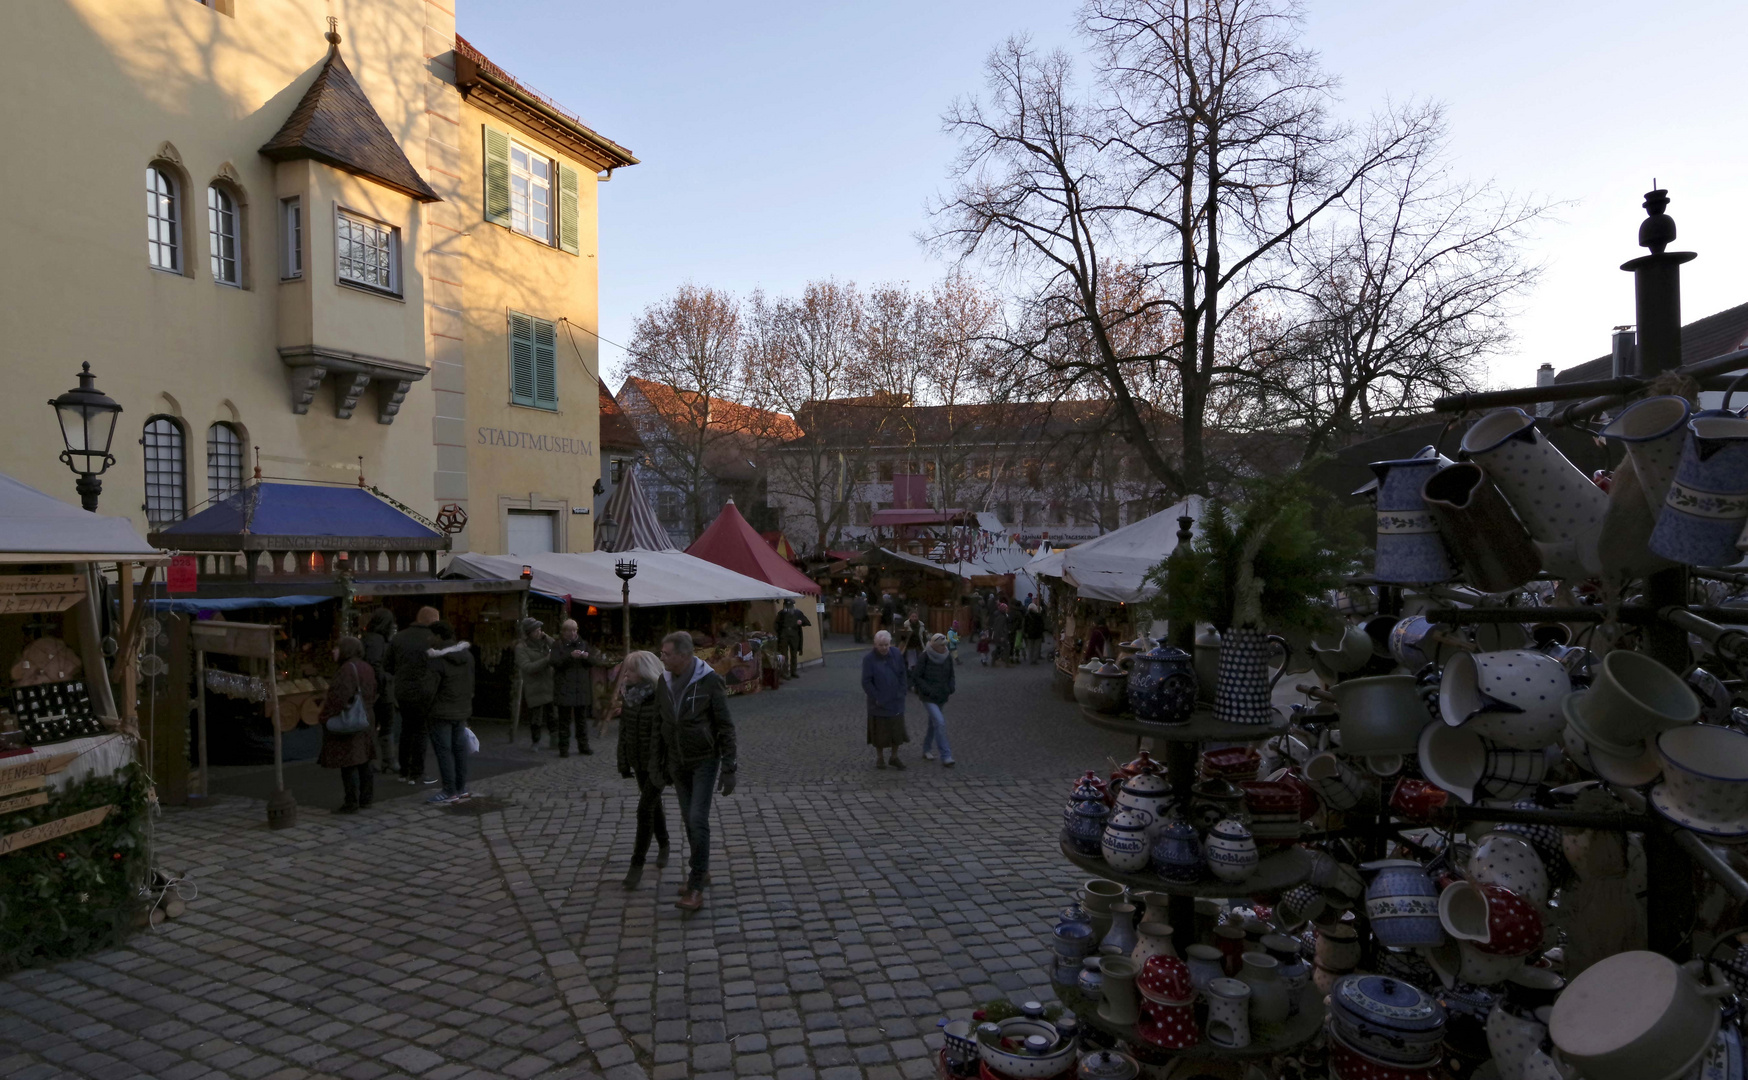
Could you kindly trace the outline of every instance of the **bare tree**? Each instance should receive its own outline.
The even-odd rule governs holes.
[[[1541,267],[1523,262],[1520,243],[1548,206],[1500,195],[1489,186],[1452,180],[1443,153],[1443,122],[1437,107],[1427,107],[1417,122],[1440,137],[1420,142],[1394,166],[1368,175],[1352,188],[1340,208],[1295,252],[1300,268],[1288,331],[1274,348],[1276,361],[1259,374],[1265,411],[1273,426],[1293,426],[1304,432],[1304,461],[1363,431],[1371,420],[1425,411],[1439,395],[1475,389],[1484,378],[1483,358],[1509,342],[1509,302],[1536,281]]]
[[[647,465],[659,479],[682,493],[693,537],[704,531],[707,513],[713,512],[712,464],[726,453],[738,453],[751,437],[748,409],[724,406],[739,400],[745,392],[740,351],[741,321],[739,302],[728,294],[689,283],[679,287],[671,297],[646,307],[634,324],[626,367],[627,375],[652,383],[648,405],[629,400],[624,403],[651,452]]]
[[[1207,491],[1211,477],[1205,439],[1210,402],[1251,373],[1242,350],[1221,346],[1230,313],[1249,309],[1278,286],[1275,271],[1301,233],[1367,175],[1398,160],[1425,133],[1408,121],[1395,127],[1389,140],[1363,142],[1325,114],[1332,83],[1298,41],[1299,11],[1288,0],[1088,0],[1081,17],[1099,78],[1085,101],[1074,88],[1066,55],[1038,56],[1023,39],[1011,41],[988,60],[989,101],[957,104],[945,122],[963,141],[955,191],[935,210],[945,224],[934,240],[960,257],[983,256],[1023,283],[1034,333],[1013,342],[1016,352],[1111,400],[1115,423],[1153,475],[1175,492]],[[1162,371],[1176,387],[1182,443],[1170,457],[1153,429],[1131,373]],[[1176,342],[1142,334],[1143,352],[1124,351],[1126,324],[1159,317],[1180,328]],[[1107,290],[1104,278],[1119,268],[1136,283],[1128,290]],[[1076,348],[1058,349],[1051,339],[1062,332],[1077,335]]]

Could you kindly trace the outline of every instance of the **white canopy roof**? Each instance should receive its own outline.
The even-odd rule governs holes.
[[[56,562],[163,561],[163,553],[146,542],[126,518],[97,515],[44,493],[0,473],[0,562]]]
[[[1024,569],[1033,575],[1057,577],[1075,587],[1080,598],[1132,604],[1149,597],[1153,590],[1142,583],[1147,572],[1177,547],[1178,517],[1188,514],[1196,520],[1191,529],[1199,535],[1203,504],[1203,497],[1192,495],[1164,511],[1085,543],[1035,558]]]
[[[794,598],[800,595],[676,550],[632,549],[624,552],[542,553],[528,556],[456,555],[447,570],[468,578],[517,579],[524,564],[532,567],[532,591],[556,598],[569,595],[573,601],[605,607],[621,604],[621,583],[614,566],[621,559],[633,559],[639,568],[630,590],[632,607],[646,607]]]

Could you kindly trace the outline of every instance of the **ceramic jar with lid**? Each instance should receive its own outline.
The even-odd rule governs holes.
[[[1156,833],[1164,820],[1170,804],[1170,785],[1165,776],[1155,772],[1143,772],[1128,778],[1124,781],[1115,801],[1115,809],[1119,811],[1126,809],[1142,812],[1148,816],[1148,831],[1150,837]]]
[[[1208,868],[1220,880],[1233,883],[1242,882],[1251,877],[1259,862],[1257,845],[1248,828],[1236,820],[1224,819],[1211,828],[1204,845],[1204,855]]]
[[[1180,724],[1189,720],[1196,704],[1197,684],[1192,656],[1184,650],[1165,645],[1158,645],[1148,650],[1135,654],[1131,661],[1127,684],[1127,694],[1130,707],[1139,721],[1147,723]]]
[[[1077,702],[1089,710],[1106,715],[1120,714],[1128,704],[1127,673],[1115,663],[1108,661],[1101,664],[1090,661],[1081,668],[1074,681],[1073,690]]]
[[[1131,1056],[1117,1049],[1093,1051],[1081,1058],[1075,1073],[1076,1080],[1135,1080],[1140,1074],[1140,1064]]]
[[[1409,860],[1380,860],[1362,866],[1375,875],[1366,890],[1365,907],[1373,932],[1380,944],[1393,948],[1409,948],[1439,945],[1444,939],[1444,929],[1440,922],[1439,889],[1419,863]]]
[[[1154,837],[1150,851],[1150,859],[1155,873],[1165,880],[1180,883],[1193,883],[1201,879],[1204,865],[1201,843],[1195,828],[1181,818],[1173,817],[1165,822]]]
[[[1439,1060],[1446,1019],[1445,1010],[1436,1000],[1409,983],[1382,975],[1358,974],[1345,976],[1335,981],[1329,1000],[1328,1019],[1334,1033],[1351,1048],[1376,1061],[1405,1068],[1427,1067]]]
[[[1067,808],[1061,838],[1063,843],[1076,853],[1091,858],[1101,856],[1103,837],[1111,812],[1101,799],[1075,801]]]
[[[1101,853],[1112,870],[1129,873],[1139,873],[1145,870],[1149,859],[1148,831],[1152,823],[1152,817],[1144,811],[1119,808],[1109,817],[1101,839]]]

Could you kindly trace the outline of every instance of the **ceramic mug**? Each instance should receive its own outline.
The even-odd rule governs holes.
[[[1408,675],[1388,675],[1350,680],[1338,684],[1333,690],[1340,719],[1335,726],[1340,736],[1342,753],[1357,756],[1403,754],[1414,751],[1421,730],[1429,720],[1415,677]]]
[[[1695,724],[1659,733],[1655,744],[1664,764],[1665,795],[1676,809],[1702,821],[1740,830],[1748,830],[1748,734],[1736,729]]]
[[[1667,730],[1698,721],[1700,710],[1698,698],[1681,677],[1645,654],[1617,648],[1609,652],[1595,668],[1592,686],[1570,709],[1568,718],[1591,749],[1630,755],[1642,749],[1645,740]]]
[[[1535,417],[1516,407],[1497,410],[1481,418],[1465,433],[1461,446],[1466,455],[1486,470],[1541,549],[1544,566],[1562,577],[1581,577],[1597,571],[1598,567],[1586,564],[1581,552],[1586,540],[1593,544],[1606,509],[1606,495],[1537,429]]]
[[[1472,461],[1447,466],[1427,479],[1421,495],[1444,539],[1456,556],[1468,581],[1484,592],[1493,593],[1514,589],[1538,575],[1542,558],[1527,529],[1483,469]]]
[[[1352,809],[1360,804],[1369,790],[1369,783],[1334,753],[1325,752],[1312,757],[1303,768],[1305,778],[1317,793],[1332,809],[1344,811]]]
[[[1426,777],[1439,787],[1470,803],[1483,799],[1516,800],[1532,794],[1546,773],[1547,757],[1542,750],[1507,750],[1492,744],[1467,728],[1455,728],[1430,723],[1423,732],[1418,749],[1421,768]]]
[[[1536,750],[1558,743],[1565,724],[1562,704],[1572,687],[1571,676],[1559,660],[1534,650],[1512,650],[1500,652],[1455,655],[1445,664],[1439,684],[1439,713],[1445,724],[1455,727],[1467,725],[1472,732],[1505,749]]]

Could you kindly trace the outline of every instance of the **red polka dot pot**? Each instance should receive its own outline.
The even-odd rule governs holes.
[[[1185,961],[1174,956],[1160,954],[1149,957],[1135,983],[1142,997],[1150,1002],[1165,1006],[1184,1005],[1193,1001],[1195,991],[1189,967]]]
[[[1164,1004],[1148,1001],[1142,1004],[1140,1019],[1135,1028],[1136,1036],[1150,1045],[1164,1050],[1183,1050],[1195,1046],[1200,1040],[1200,1032],[1196,1023],[1193,1004]]]
[[[1539,911],[1532,903],[1500,885],[1482,885],[1460,880],[1445,888],[1439,898],[1440,921],[1447,933],[1460,942],[1469,942],[1479,952],[1497,956],[1517,957],[1527,955],[1540,947],[1543,936],[1543,922]]]

